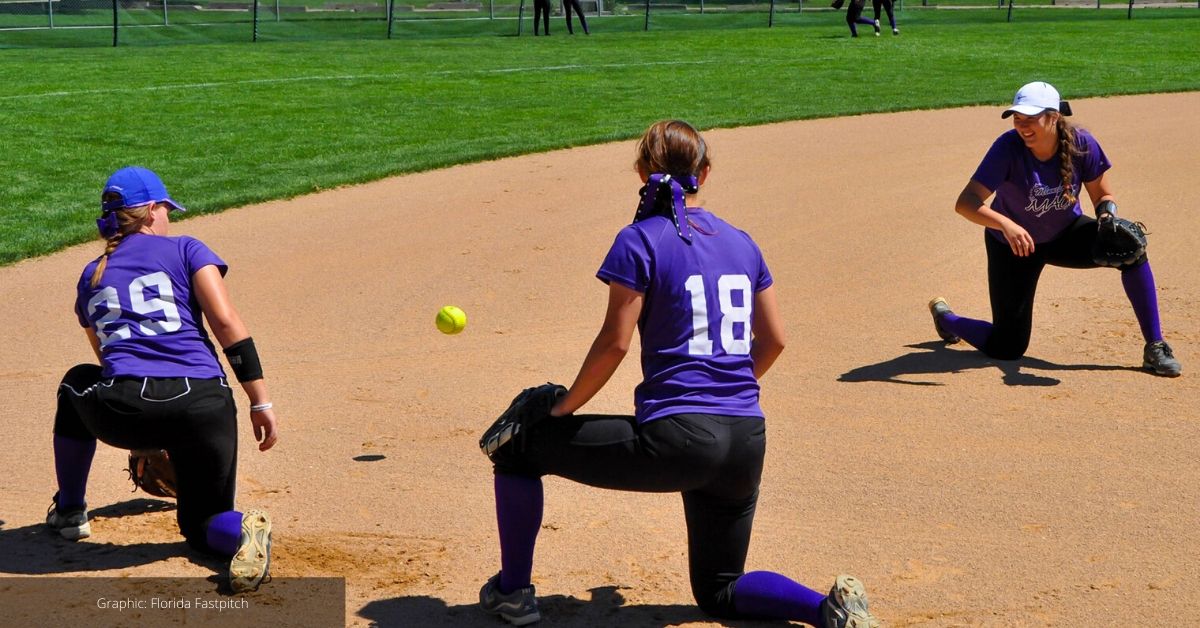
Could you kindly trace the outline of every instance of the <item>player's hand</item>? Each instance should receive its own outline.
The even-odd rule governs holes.
[[[273,409],[267,409],[260,411],[252,411],[250,415],[254,433],[255,439],[259,444],[259,451],[266,451],[275,445],[278,439],[277,430],[277,421]]]
[[[1026,257],[1033,253],[1035,248],[1034,241],[1028,232],[1022,227],[1013,221],[1007,219],[1001,226],[1002,232],[1011,249],[1016,256],[1021,257]]]

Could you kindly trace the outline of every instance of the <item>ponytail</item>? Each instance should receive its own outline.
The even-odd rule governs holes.
[[[1078,146],[1076,132],[1074,126],[1066,120],[1064,115],[1060,115],[1057,121],[1058,139],[1059,137],[1058,154],[1060,161],[1060,176],[1062,180],[1063,196],[1070,206],[1079,201],[1074,191],[1074,158],[1083,154]]]

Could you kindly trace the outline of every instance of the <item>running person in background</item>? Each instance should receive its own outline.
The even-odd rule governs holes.
[[[574,34],[572,23],[571,12],[573,9],[578,16],[585,35],[590,34],[588,28],[582,7],[579,0],[563,0],[563,7],[566,24],[569,34]]]
[[[850,0],[846,16],[846,21],[850,30],[852,37],[858,37],[856,24],[863,24],[877,28],[876,21],[863,17],[862,14],[865,7],[865,0]]]
[[[480,589],[481,608],[519,626],[541,619],[531,579],[534,550],[543,514],[542,475],[555,475],[592,486],[626,491],[682,493],[687,528],[690,580],[694,598],[702,609],[716,617],[793,619],[824,628],[875,628],[879,623],[868,614],[866,593],[858,579],[840,575],[829,595],[819,593],[774,572],[744,572],[765,452],[766,436],[758,382],[782,352],[785,340],[771,275],[756,243],[746,234],[702,208],[688,205],[711,171],[704,141],[694,128],[682,121],[662,121],[651,126],[638,143],[636,169],[646,186],[633,222],[620,231],[596,276],[609,286],[605,319],[569,391],[559,399],[548,418],[529,431],[523,452],[497,451],[494,485],[501,551],[501,570]],[[636,388],[634,416],[573,414],[604,386],[628,352],[635,327],[641,332],[643,382]]]
[[[271,522],[265,511],[234,511],[237,445],[237,412],[231,390],[200,318],[203,313],[251,403],[250,421],[261,452],[270,449],[277,441],[276,421],[254,343],[229,298],[223,278],[228,266],[201,241],[187,236],[168,237],[169,211],[184,209],[172,200],[155,172],[131,166],[115,172],[106,183],[98,227],[107,244],[103,255],[85,266],[77,287],[76,314],[101,365],[83,363],[68,370],[59,388],[53,443],[58,490],[47,515],[47,526],[73,541],[91,535],[84,495],[97,439],[122,449],[166,449],[176,471],[178,526],[191,547],[230,558],[230,587],[236,592],[257,588],[269,571]]]
[[[534,0],[534,36],[538,35],[539,18],[543,26],[544,35],[550,36],[549,26],[550,8],[550,0]]]
[[[1085,187],[1097,215],[1116,214],[1117,205],[1105,172],[1112,166],[1096,139],[1087,131],[1066,121],[1072,110],[1054,87],[1041,81],[1023,85],[1002,117],[1013,117],[1014,128],[997,138],[956,200],[955,211],[972,222],[984,226],[993,323],[955,315],[941,296],[928,303],[938,335],[949,343],[962,339],[992,358],[1015,361],[1026,353],[1031,333],[1034,296],[1040,275],[1046,264],[1070,268],[1098,268],[1092,257],[1092,246],[1097,234],[1097,220],[1083,215],[1078,195]],[[1179,376],[1182,368],[1161,333],[1154,278],[1146,256],[1121,269],[1121,280],[1145,340],[1143,366],[1161,376]],[[990,207],[985,201],[994,194]]]
[[[872,0],[873,4],[874,19],[873,23],[874,31],[876,36],[880,36],[881,26],[880,18],[881,16],[881,7],[885,10],[894,36],[899,34],[894,14],[893,0]]]

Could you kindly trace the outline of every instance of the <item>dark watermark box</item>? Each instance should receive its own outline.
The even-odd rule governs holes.
[[[76,625],[90,628],[158,626],[219,626],[223,628],[278,626],[332,628],[345,626],[345,580],[341,578],[277,578],[261,586],[259,590],[235,595],[223,590],[212,578],[12,577],[0,579],[0,624],[17,626]]]

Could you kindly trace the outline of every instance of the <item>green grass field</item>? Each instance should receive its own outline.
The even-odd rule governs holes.
[[[0,166],[7,175],[0,203],[0,263],[9,263],[94,238],[98,196],[105,177],[117,167],[137,163],[159,171],[178,200],[199,213],[447,165],[637,136],[652,120],[680,116],[704,128],[861,113],[1005,102],[1018,85],[1036,78],[1054,82],[1068,98],[1200,89],[1200,9],[1139,9],[1133,21],[1117,10],[1026,10],[1010,24],[1001,10],[945,11],[907,9],[900,14],[902,37],[849,39],[841,13],[780,14],[777,29],[695,27],[698,19],[735,19],[747,16],[657,15],[650,34],[640,32],[641,18],[592,19],[593,36],[566,38],[561,18],[553,19],[554,37],[450,37],[148,46],[0,50],[0,129]],[[173,38],[168,29],[147,29],[143,37]],[[802,155],[796,163],[821,164],[821,155]]]

